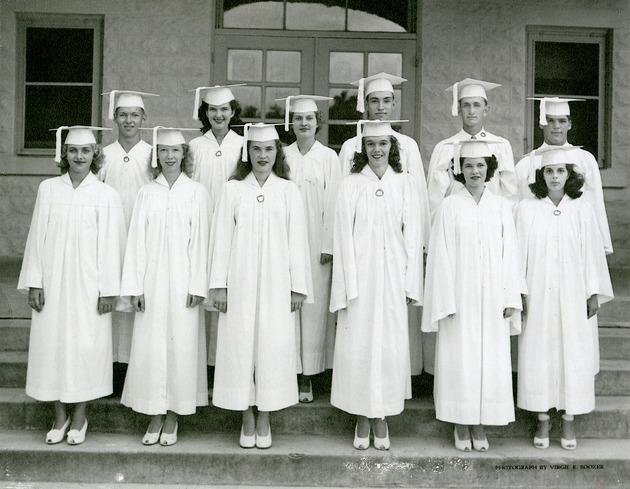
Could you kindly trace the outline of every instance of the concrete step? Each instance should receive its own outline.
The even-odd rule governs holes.
[[[331,406],[328,397],[320,397],[310,404],[299,404],[271,414],[274,432],[280,434],[298,434],[332,436],[341,433],[352,433],[356,418]],[[576,428],[581,437],[588,438],[630,439],[630,397],[596,397],[596,409],[592,413],[576,417]],[[49,429],[54,418],[53,409],[50,403],[37,402],[27,396],[23,390],[18,388],[1,388],[0,393],[0,429],[37,430],[43,433]],[[121,405],[119,398],[106,398],[91,402],[88,407],[89,430],[94,432],[134,434],[140,439],[148,424],[148,417]],[[388,418],[391,434],[407,434],[422,437],[443,436],[448,437],[451,432],[450,426],[435,419],[435,412],[432,398],[414,399],[406,401],[405,410],[399,415]],[[181,417],[180,433],[238,433],[241,425],[240,413],[228,411],[211,406],[198,408],[196,415]],[[489,435],[496,438],[530,438],[535,430],[536,422],[535,414],[517,409],[515,422],[505,426],[486,428]],[[555,413],[552,417],[552,436],[560,436],[561,417]]]
[[[601,360],[600,365],[600,371],[595,380],[595,389],[596,395],[607,396],[630,396],[630,360]],[[4,351],[0,351],[0,387],[24,387],[26,382],[27,360],[27,352]]]
[[[0,351],[28,351],[30,330],[30,319],[0,319]]]
[[[630,478],[630,440],[578,440],[578,449],[571,452],[560,449],[558,440],[552,439],[552,446],[546,450],[534,449],[530,439],[495,439],[489,436],[490,450],[485,453],[456,451],[453,446],[452,436],[427,438],[411,436],[392,436],[392,449],[384,453],[376,450],[357,451],[353,448],[351,431],[342,435],[320,436],[274,434],[274,445],[268,450],[242,450],[237,443],[238,434],[183,434],[176,445],[169,447],[154,446],[143,447],[138,436],[89,432],[85,443],[78,446],[59,445],[46,446],[41,433],[18,431],[0,432],[3,441],[0,452],[4,467],[4,482],[16,483],[36,481],[82,483],[187,484],[265,486],[417,487],[516,488],[623,487]]]
[[[603,304],[598,312],[598,319],[600,323],[627,326],[630,318],[630,296],[617,296],[613,301]]]
[[[625,360],[630,359],[630,320],[625,325],[621,325],[617,327],[600,326],[599,330],[600,356],[602,360]]]
[[[605,396],[630,396],[630,360],[600,360],[600,371],[597,375],[595,381],[595,387],[596,395]]]

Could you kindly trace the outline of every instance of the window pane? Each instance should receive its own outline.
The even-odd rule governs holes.
[[[337,52],[330,52],[329,63],[329,82],[332,83],[346,84],[359,79],[363,76],[363,53]]]
[[[52,28],[40,28],[28,27],[26,31],[26,82],[62,82],[91,83],[93,71],[93,29]]]
[[[402,76],[402,53],[368,53],[368,76],[374,75],[383,72],[398,76]]]
[[[409,4],[408,0],[389,0],[385,2],[376,1],[372,2],[367,2],[364,0],[348,0],[348,31],[355,31],[403,32],[407,32],[407,26],[411,25],[409,9]]]
[[[572,127],[568,134],[568,141],[573,144],[583,146],[584,149],[592,153],[597,160],[598,156],[598,105],[598,101],[593,99],[580,102],[574,102],[570,104]],[[537,148],[543,143],[543,134],[542,130],[538,128],[539,112],[540,104],[535,102],[534,117],[536,124],[536,128],[534,132],[534,147]]]
[[[599,95],[599,44],[589,43],[539,42],[535,42],[535,93],[549,95],[570,95],[595,96]]]
[[[301,52],[297,51],[267,51],[266,81],[274,82],[295,83],[300,83],[301,61]]]
[[[64,125],[91,125],[92,87],[44,86],[27,86],[25,96],[25,135],[24,147],[30,149],[55,148],[55,132],[48,130]]]
[[[329,89],[329,96],[333,98],[332,104],[329,109],[329,119],[334,120],[360,120],[361,114],[356,111],[357,97],[357,89]]]
[[[345,30],[345,0],[287,0],[287,13],[286,28],[298,30],[328,30],[341,31]]]
[[[262,81],[262,50],[250,50],[228,49],[228,60],[227,73],[228,81],[232,82],[237,81]]]
[[[339,150],[344,142],[352,137],[356,136],[356,126],[352,125],[346,125],[334,124],[330,123],[328,127],[328,145],[333,148]]]
[[[224,0],[223,27],[228,28],[283,29],[283,1],[277,1],[240,0]]]
[[[283,119],[285,111],[285,101],[276,101],[276,99],[283,98],[292,95],[299,95],[299,88],[287,87],[270,87],[266,89],[266,102],[265,119]]]
[[[241,118],[246,119],[261,119],[262,95],[261,87],[247,86],[242,86],[240,87],[232,87],[231,90],[242,108]]]

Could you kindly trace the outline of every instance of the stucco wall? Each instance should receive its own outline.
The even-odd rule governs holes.
[[[137,88],[162,94],[159,100],[147,100],[148,128],[156,124],[190,127],[198,126],[191,118],[193,96],[185,91],[211,81],[211,28],[214,13],[212,0],[67,0],[63,2],[44,0],[0,0],[0,126],[0,256],[21,256],[24,246],[37,186],[44,174],[53,175],[57,171],[51,158],[17,157],[14,147],[15,103],[15,12],[32,12],[100,14],[104,17],[103,91],[124,87]],[[423,0],[420,5],[421,30],[420,147],[427,166],[434,144],[459,130],[460,121],[450,116],[450,99],[444,88],[465,76],[501,82],[504,86],[492,92],[491,110],[486,129],[509,138],[518,161],[523,152],[526,86],[526,25],[545,25],[600,27],[614,28],[612,155],[612,171],[606,170],[605,182],[628,182],[628,155],[630,151],[630,34],[630,9],[628,0],[560,0],[553,2],[534,0],[523,2],[519,0]],[[607,207],[615,249],[609,263],[616,267],[630,267],[630,193],[626,187],[605,189]],[[115,138],[115,131],[103,139],[107,144]],[[102,113],[106,116],[107,102],[104,98]],[[103,119],[102,124],[113,128],[112,122]]]
[[[526,26],[536,25],[599,27],[614,29],[612,95],[612,169],[603,171],[602,176],[606,184],[605,197],[615,252],[608,260],[612,267],[630,266],[630,193],[627,187],[618,186],[629,182],[628,173],[630,146],[630,41],[630,3],[626,0],[560,0],[552,2],[545,0],[531,0],[527,2],[512,0],[422,0],[422,18],[421,127],[420,140],[423,159],[428,162],[434,145],[440,140],[450,136],[461,128],[461,119],[450,116],[451,98],[445,88],[456,81],[469,77],[497,82],[504,86],[489,93],[491,109],[486,125],[487,130],[510,139],[517,162],[524,153],[527,63]]]
[[[38,185],[45,174],[54,175],[58,173],[51,157],[16,157],[14,148],[16,39],[16,12],[95,14],[102,15],[104,20],[103,41],[103,92],[121,88],[138,89],[160,94],[160,99],[146,99],[148,117],[146,128],[158,124],[180,127],[199,127],[191,118],[194,94],[186,93],[189,89],[208,84],[211,77],[211,49],[212,2],[205,0],[120,0],[112,1],[76,0],[55,1],[39,0],[0,0],[0,111],[3,115],[0,119],[0,256],[20,256],[23,252]],[[108,99],[103,97],[102,125],[114,128],[113,122],[106,120]],[[105,145],[111,143],[116,136],[116,130],[102,138]]]

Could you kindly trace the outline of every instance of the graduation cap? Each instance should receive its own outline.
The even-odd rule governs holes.
[[[244,124],[244,128],[242,152],[242,161],[247,161],[247,141],[262,141],[279,140],[279,136],[275,126],[283,124],[268,124],[260,122],[258,123],[248,123]]]
[[[585,101],[585,99],[573,98],[545,97],[540,98],[532,97],[527,100],[536,100],[540,101],[540,105],[539,124],[543,126],[547,125],[546,115],[555,116],[570,116],[570,111],[569,102],[578,101]]]
[[[290,112],[296,113],[309,112],[317,112],[318,108],[316,102],[326,100],[326,101],[333,100],[332,97],[312,95],[296,95],[294,96],[289,96],[285,98],[275,99],[277,101],[285,101],[285,113],[284,130],[288,132],[289,126]]]
[[[228,103],[236,98],[234,96],[230,88],[233,87],[244,86],[247,84],[234,84],[230,85],[221,85],[198,87],[188,92],[195,92],[195,96],[193,112],[193,119],[198,120],[198,111],[200,104],[200,91],[206,91],[202,100],[209,105],[218,106]]]
[[[365,99],[369,94],[377,91],[381,91],[394,93],[393,84],[398,85],[408,80],[407,79],[394,75],[383,72],[378,74],[362,78],[350,83],[353,85],[358,86],[357,105],[356,110],[362,113],[365,111]]]
[[[101,95],[109,95],[109,102],[108,119],[113,121],[115,110],[119,107],[139,107],[143,109],[145,108],[142,96],[154,96],[158,97],[159,95],[150,93],[126,90],[111,90],[113,91],[104,93]]]
[[[483,97],[487,102],[487,91],[488,91],[501,86],[500,84],[479,80],[467,78],[447,88],[445,91],[452,91],[453,95],[452,110],[452,116],[458,116],[458,104],[460,99],[467,97]]]
[[[481,158],[490,157],[494,154],[489,144],[498,143],[502,143],[502,141],[498,139],[486,139],[481,140],[479,139],[464,139],[451,142],[444,144],[453,145],[453,173],[456,175],[461,173],[461,167],[460,158]]]
[[[152,157],[151,164],[152,168],[157,168],[157,145],[174,146],[187,143],[181,131],[198,131],[198,128],[179,128],[160,126],[156,126],[152,128],[140,128],[144,130],[152,131],[153,138],[152,141]]]
[[[63,144],[81,145],[96,144],[97,142],[93,131],[97,130],[106,131],[110,131],[112,129],[95,126],[85,126],[77,125],[75,126],[61,126],[55,129],[50,129],[50,130],[56,131],[56,144],[55,161],[60,164],[61,160],[61,148],[62,130],[68,130],[68,134]]]
[[[408,122],[408,120],[391,120],[387,121],[375,120],[359,120],[359,121],[347,123],[349,125],[356,125],[357,129],[355,151],[356,153],[360,153],[362,149],[362,137],[394,136],[397,134],[390,125],[393,124]]]
[[[543,168],[545,166],[559,164],[570,164],[573,162],[569,160],[567,153],[569,151],[580,148],[582,146],[575,146],[568,144],[567,145],[559,146],[552,145],[537,149],[533,151],[529,154],[529,172],[528,179],[529,183],[534,183],[536,178],[536,170]],[[536,156],[540,156],[539,160]]]

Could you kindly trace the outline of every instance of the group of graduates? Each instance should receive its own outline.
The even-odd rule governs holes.
[[[483,425],[506,425],[515,420],[510,335],[519,334],[517,405],[539,414],[534,446],[549,447],[550,409],[563,411],[562,448],[577,448],[573,416],[594,410],[594,378],[599,368],[597,308],[613,296],[605,255],[612,252],[598,168],[593,155],[566,142],[571,122],[568,99],[540,99],[540,125],[546,142],[515,165],[509,141],[485,131],[483,123],[490,110],[487,92],[499,85],[469,78],[453,85],[453,116],[461,116],[463,130],[435,146],[426,178],[417,143],[391,127],[407,121],[391,120],[397,102],[393,86],[406,80],[384,73],[358,80],[357,110],[368,115],[356,123],[357,135],[344,143],[339,155],[315,139],[322,117],[317,104],[329,98],[303,94],[286,98],[286,130],[292,129],[296,142],[284,147],[273,124],[244,124],[242,136],[233,130],[241,109],[229,86],[198,87],[193,110],[203,134],[187,143],[181,128],[153,127],[152,146],[141,139],[140,129],[146,118],[143,92],[111,91],[109,117],[118,125],[118,140],[101,150],[90,126],[59,127],[56,158],[62,174],[40,184],[17,289],[28,293],[32,314],[26,392],[32,398],[55,403],[55,422],[45,442],[78,444],[86,440],[86,402],[112,394],[112,361],[129,363],[120,402],[151,417],[141,443],[171,445],[177,442],[178,415],[189,415],[209,402],[206,365],[215,365],[212,401],[216,407],[242,412],[241,447],[269,448],[272,443],[269,413],[313,399],[311,377],[332,367],[331,405],[357,416],[353,444],[356,449],[390,449],[386,417],[400,414],[411,395],[411,376],[426,371],[435,375],[434,392],[436,418],[454,424],[454,446],[464,451],[489,449]]]

